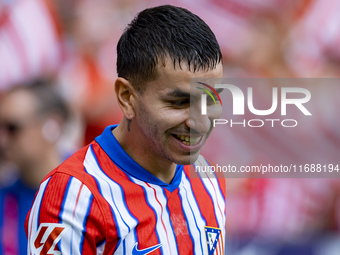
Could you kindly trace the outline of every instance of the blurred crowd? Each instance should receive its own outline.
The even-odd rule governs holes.
[[[186,8],[200,16],[212,28],[222,48],[224,68],[224,77],[243,78],[336,78],[340,76],[340,1],[334,0],[161,0],[73,0],[0,0],[0,233],[0,254],[26,254],[23,221],[39,183],[45,175],[74,151],[91,142],[107,125],[120,122],[122,114],[115,100],[113,85],[116,75],[116,44],[125,27],[138,12],[145,8],[163,4],[171,4]],[[333,236],[340,231],[340,182],[333,179],[262,179],[244,178],[228,180],[227,209],[228,254],[259,254],[263,255],[294,254],[338,254],[340,240]],[[333,140],[332,153],[337,154],[340,148],[340,135],[335,128],[339,121],[335,113],[332,120],[332,126],[320,127],[312,131]],[[246,142],[251,136],[243,133],[241,137]],[[231,153],[236,143],[231,140],[229,147]],[[327,102],[337,102],[335,93]],[[288,250],[293,242],[297,250]],[[276,143],[283,143],[284,138],[275,140]],[[249,145],[250,150],[256,150],[256,146]],[[267,134],[262,134],[259,138],[266,139]]]

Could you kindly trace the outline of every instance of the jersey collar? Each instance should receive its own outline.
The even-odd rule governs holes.
[[[141,166],[129,156],[121,146],[111,131],[119,125],[112,125],[107,127],[106,127],[102,134],[95,138],[96,141],[106,153],[115,164],[122,170],[132,176],[138,179],[143,181],[161,186],[165,188],[171,192],[175,190],[180,184],[183,170],[183,165],[177,165],[175,174],[174,178],[170,184],[164,182],[159,179]]]

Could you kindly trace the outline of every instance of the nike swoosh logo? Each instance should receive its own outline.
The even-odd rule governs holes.
[[[162,244],[158,244],[154,246],[150,247],[140,250],[137,248],[138,244],[138,242],[136,242],[134,247],[132,251],[132,255],[145,255],[150,253],[154,251],[162,246]]]

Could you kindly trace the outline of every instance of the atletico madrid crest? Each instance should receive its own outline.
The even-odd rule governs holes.
[[[223,239],[223,235],[222,234],[221,229],[212,227],[205,226],[205,232],[207,247],[208,251],[208,255],[224,255]]]

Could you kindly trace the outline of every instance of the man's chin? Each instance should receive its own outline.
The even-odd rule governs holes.
[[[199,155],[199,152],[194,152],[196,153],[189,153],[191,154],[187,156],[180,159],[175,160],[175,163],[181,165],[190,165],[194,163],[197,159]]]

